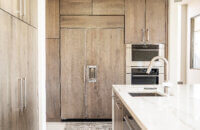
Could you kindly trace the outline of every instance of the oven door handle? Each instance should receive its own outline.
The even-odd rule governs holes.
[[[132,75],[132,77],[159,77],[159,75]]]

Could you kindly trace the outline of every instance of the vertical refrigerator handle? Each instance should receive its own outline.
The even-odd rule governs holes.
[[[26,93],[27,89],[27,81],[26,77],[23,78],[24,84],[24,91],[23,95],[24,93],[23,100],[23,109],[26,109],[27,103],[26,99],[27,97],[27,91]]]
[[[147,34],[147,40],[149,43],[150,37],[150,33],[149,29],[146,30]]]
[[[87,74],[88,82],[93,83],[97,82],[97,66],[95,65],[88,65],[87,68]]]
[[[20,78],[18,79],[19,85],[19,91],[20,89],[19,93],[20,91],[19,96],[19,111],[22,112],[23,110],[23,85],[22,78]]]
[[[145,42],[145,29],[143,27],[142,32],[142,42]]]

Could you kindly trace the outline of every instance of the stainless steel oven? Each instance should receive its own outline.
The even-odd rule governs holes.
[[[147,66],[145,67],[130,67],[132,66],[126,68],[126,70],[127,74],[126,72],[126,84],[137,84],[135,85],[140,84],[161,84],[164,80],[164,66],[158,66],[153,68],[150,74],[147,74],[146,72],[148,67]]]
[[[165,55],[165,49],[164,44],[127,44],[126,47],[126,65],[129,66],[148,66],[152,58],[156,56],[160,56],[164,57]],[[157,64],[155,65],[160,66],[164,63],[159,61],[155,63]]]

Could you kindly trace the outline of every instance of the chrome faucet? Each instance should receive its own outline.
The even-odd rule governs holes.
[[[168,94],[169,93],[168,90],[169,86],[165,84],[168,84],[169,82],[169,64],[167,59],[163,57],[159,56],[157,56],[153,58],[150,63],[146,73],[149,74],[150,74],[150,73],[155,62],[155,61],[160,59],[164,61],[166,65],[166,78],[164,84],[163,82],[164,86],[164,93]]]

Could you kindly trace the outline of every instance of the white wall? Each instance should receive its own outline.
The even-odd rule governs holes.
[[[45,73],[46,68],[45,55],[46,55],[45,48],[45,0],[38,0],[38,85],[39,105],[39,130],[46,130],[46,99],[45,82],[45,77],[46,71]]]
[[[177,67],[178,61],[178,50],[177,52],[178,48],[178,8],[177,4],[174,3],[174,0],[169,0],[169,17],[168,15],[169,19],[168,32],[169,39],[168,44],[168,48],[169,52],[168,52],[169,68],[170,66],[169,80],[174,83],[177,83],[178,79],[178,65]]]
[[[190,18],[200,14],[200,0],[190,0],[188,4],[188,38],[187,42],[188,40],[187,45],[187,83],[191,84],[200,83],[200,70],[198,70],[190,69]]]

